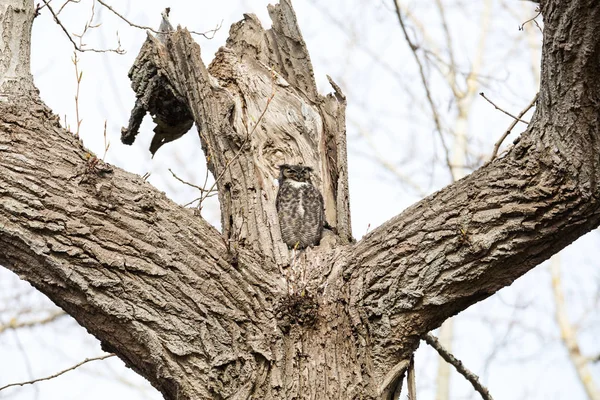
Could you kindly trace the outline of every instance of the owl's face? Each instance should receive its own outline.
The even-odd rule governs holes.
[[[284,164],[280,166],[280,179],[285,180],[289,179],[298,182],[310,182],[310,176],[312,171],[311,167],[299,165],[292,165]]]

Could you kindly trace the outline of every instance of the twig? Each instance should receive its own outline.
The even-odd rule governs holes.
[[[205,196],[202,196],[198,197],[183,205],[184,208],[187,207],[191,206],[194,203],[200,200],[204,201],[207,198],[213,197],[219,193],[215,190],[212,191]],[[197,208],[200,206],[198,205],[194,207]]]
[[[114,52],[118,54],[123,54],[126,52],[120,48],[120,42],[118,48],[114,49],[103,49],[87,48],[83,48],[77,45],[77,44],[74,40],[58,17],[58,16],[49,4],[49,1],[45,0],[42,0],[51,13],[55,21],[61,28],[70,41],[73,45],[75,49],[80,52],[84,52],[88,51],[102,53],[110,52]],[[64,6],[70,2],[75,2],[71,0],[66,2],[61,8],[61,11]]]
[[[83,38],[84,36],[88,31],[88,29],[92,29],[97,28],[102,25],[100,23],[96,24],[92,24],[95,17],[95,4],[96,4],[95,0],[92,0],[91,14],[90,17],[89,21],[86,22],[82,32],[81,34],[77,34],[73,33],[73,36],[77,37],[79,40],[79,45],[82,49],[85,45],[83,42]]]
[[[467,379],[478,393],[486,400],[494,400],[487,389],[480,382],[477,376],[466,368],[460,360],[456,359],[453,355],[446,351],[432,334],[428,333],[422,337],[425,342],[435,349],[444,360],[454,366],[457,371]]]
[[[30,358],[27,351],[25,349],[22,342],[17,333],[17,331],[13,331],[14,335],[14,339],[17,347],[22,355],[25,366],[27,373],[27,379],[33,379],[34,375]],[[39,388],[36,386],[34,386],[35,395],[36,399],[39,398]]]
[[[37,3],[36,5],[34,18],[40,15],[40,11],[45,7],[46,7],[47,4],[41,5],[41,3]],[[48,0],[48,3],[52,2],[52,0]],[[69,0],[67,1],[72,1],[70,0]]]
[[[18,386],[22,386],[35,383],[37,382],[49,380],[57,377],[65,373],[75,369],[89,362],[99,360],[103,360],[107,358],[115,356],[115,354],[110,354],[92,358],[88,358],[77,364],[73,366],[61,371],[49,376],[28,381],[21,382],[17,383],[13,383],[0,387],[0,391],[10,387]]]
[[[204,182],[202,188],[204,190],[206,190],[207,182],[208,182],[209,174],[208,162],[210,162],[210,155],[208,155],[207,158],[207,164],[206,169]],[[209,142],[204,141],[207,143]]]
[[[207,190],[204,188],[206,187],[201,187],[199,186],[186,181],[179,177],[169,168],[168,170],[176,180],[177,180],[184,184],[199,190],[203,195]]]
[[[102,161],[105,161],[105,158],[108,151],[110,147],[110,141],[107,141],[107,122],[105,119],[103,135],[104,137],[104,153],[102,159]]]
[[[83,71],[79,72],[78,67],[78,63],[79,59],[77,58],[77,54],[78,53],[74,52],[74,56],[72,59],[75,69],[76,78],[77,86],[76,85],[75,105],[76,117],[77,127],[75,135],[79,139],[80,128],[82,121],[79,117],[79,101],[80,84],[82,77],[82,72]]]
[[[395,164],[389,161],[386,157],[382,155],[374,141],[370,132],[361,123],[349,116],[348,120],[351,124],[355,125],[358,130],[360,135],[366,140],[370,148],[369,152],[365,154],[365,157],[372,159],[378,163],[384,168],[392,174],[404,184],[408,186],[421,197],[425,197],[428,193],[416,182],[412,179],[410,175],[402,172],[401,169],[397,168]]]
[[[64,4],[60,7],[56,14],[56,15],[60,15],[60,14],[67,4],[72,3],[76,3],[74,4],[80,3],[81,0],[66,0]]]
[[[97,0],[99,3],[109,10],[118,17],[131,26],[137,28],[141,29],[148,30],[156,34],[166,34],[171,32],[162,32],[154,29],[150,27],[136,24],[132,22],[125,17],[103,1],[104,0]],[[217,31],[221,28],[223,21],[221,21],[214,29],[204,32],[188,31],[192,34],[200,35],[208,39],[213,39]]]
[[[406,29],[402,16],[398,0],[394,0],[394,4],[396,9],[396,13],[403,33],[418,66],[421,80],[426,93],[426,97],[429,104],[436,128],[440,138],[443,149],[444,147],[446,163],[450,172],[452,168],[449,156],[449,150],[447,145],[443,136],[440,119],[434,103],[431,94],[427,80],[425,76],[423,65],[416,51],[418,48],[411,40]]]
[[[18,322],[13,318],[9,323],[4,325],[0,325],[0,334],[7,330],[15,330],[21,328],[31,327],[44,324],[49,323],[57,319],[62,316],[67,314],[62,310],[54,313],[44,318],[37,320],[30,321]]]
[[[524,22],[519,26],[519,30],[521,31],[523,30],[525,25],[530,22],[533,21],[534,21],[540,30],[541,31],[539,24],[537,24],[537,21],[535,21],[538,16],[541,15],[541,9],[538,9],[538,10],[537,14],[533,17],[529,19]]]
[[[95,8],[96,0],[92,0],[91,14],[89,21],[87,21],[81,34],[73,33],[73,36],[79,38],[79,48],[83,50],[86,45],[87,44],[83,43],[83,38],[88,31],[89,30],[97,28],[101,26],[101,23],[94,24],[95,12]],[[125,52],[121,47],[120,37],[117,30],[116,36],[117,34],[117,48],[113,51],[119,54],[124,54]],[[79,1],[68,0],[63,6],[63,7],[70,2],[79,3]],[[62,7],[57,14],[58,15],[62,9]]]
[[[483,92],[479,92],[480,96],[482,97],[492,105],[498,110],[511,117],[519,122],[521,122],[525,124],[529,124],[529,122],[521,119],[520,117],[515,116],[507,111],[503,109],[498,106],[488,98],[487,98]]]
[[[49,4],[46,0],[42,0],[47,8],[48,8],[53,16],[55,21],[62,29],[72,43],[76,50],[78,47],[60,20],[59,20],[57,15]]]
[[[439,13],[443,28],[446,41],[446,47],[448,52],[449,58],[449,74],[450,80],[449,84],[455,96],[456,96],[459,91],[456,84],[456,64],[454,56],[452,37],[451,36],[447,21],[446,14],[443,4],[441,0],[435,0],[436,5]]]
[[[534,97],[530,103],[524,108],[512,122],[504,133],[495,144],[490,161],[494,160],[498,153],[500,147],[503,142],[506,138],[511,132],[512,130],[521,119],[535,104],[537,100],[539,93],[534,96]]]
[[[225,166],[215,181],[206,193],[199,199],[198,210],[201,210],[202,203],[208,196],[213,190],[219,181],[223,176],[229,167],[240,155],[244,148],[244,147],[260,123],[269,107],[270,103],[275,95],[274,91],[267,100],[266,105],[258,119],[250,132],[248,132],[244,141],[237,152],[232,158]]]
[[[209,170],[207,165],[204,182],[201,188],[200,189],[201,193],[208,192],[206,188],[208,180],[209,174]],[[189,206],[197,201],[202,199],[202,196],[199,197],[185,204],[184,207],[188,207]],[[219,193],[215,190],[214,189],[212,193],[208,193],[207,198],[212,197],[218,194]],[[210,155],[208,155],[207,158],[207,162],[211,161],[210,160]],[[205,141],[205,143],[209,143],[204,139],[202,132],[200,135],[202,136]]]

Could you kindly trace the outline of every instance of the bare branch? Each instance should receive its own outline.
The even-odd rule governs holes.
[[[76,124],[77,128],[76,129],[75,135],[78,139],[80,136],[80,128],[82,121],[80,118],[79,109],[79,100],[80,88],[82,77],[83,72],[79,72],[78,65],[79,59],[77,58],[77,54],[75,51],[72,60],[74,66],[76,78],[76,87],[75,102]]]
[[[203,195],[205,191],[208,191],[203,187],[201,187],[192,183],[186,181],[179,177],[169,168],[168,170],[172,175],[175,179],[182,183],[186,185],[194,188],[199,190]]]
[[[0,391],[1,391],[10,387],[22,386],[52,379],[57,377],[65,373],[73,370],[89,362],[93,361],[102,360],[115,356],[115,354],[109,354],[101,356],[98,357],[88,358],[78,363],[73,366],[46,377],[17,383],[13,383],[0,387]]]
[[[57,319],[61,317],[66,315],[65,311],[59,310],[42,319],[28,321],[18,322],[16,318],[12,318],[8,323],[0,326],[0,333],[9,330],[13,330],[41,325],[52,322]]]
[[[110,142],[107,138],[107,120],[105,120],[103,132],[104,144],[104,153],[102,159],[104,162],[108,151],[110,147]]]
[[[423,338],[429,345],[435,349],[444,360],[454,366],[457,371],[467,379],[478,393],[486,400],[493,400],[487,388],[482,385],[477,376],[466,368],[463,363],[448,352],[442,347],[435,336],[429,333],[428,333],[423,336]]]
[[[59,9],[56,15],[60,15],[60,14],[63,10],[67,4],[71,3],[78,4],[76,3],[80,3],[81,0],[66,0],[63,4]]]
[[[469,127],[468,118],[477,92],[481,84],[478,79],[484,64],[484,56],[487,48],[486,44],[490,30],[490,23],[492,12],[492,0],[485,0],[481,16],[479,38],[476,52],[473,58],[470,70],[465,77],[465,83],[466,87],[464,91],[459,90],[457,83],[456,70],[450,71],[446,78],[451,88],[454,95],[457,112],[452,131],[454,138],[452,145],[451,161],[453,165],[451,172],[454,180],[458,180],[464,177],[469,172],[465,169],[469,153]],[[439,365],[446,365],[444,362]],[[441,386],[437,390],[442,390]],[[443,13],[442,8],[439,12]]]
[[[203,195],[207,198],[212,197],[218,194],[218,191],[214,189],[208,191],[206,188],[208,177],[208,167],[206,171],[206,176],[202,187],[199,186],[186,181],[179,177],[169,168],[168,170],[176,180],[186,185],[196,189],[200,191],[201,195],[193,200],[183,205],[183,207],[187,207],[196,202],[203,199]]]
[[[446,42],[446,48],[448,52],[449,58],[449,74],[448,72],[450,86],[455,96],[459,93],[456,83],[456,75],[457,69],[454,55],[452,38],[450,32],[447,21],[446,14],[443,4],[441,0],[435,0],[436,5],[439,13],[442,24],[443,29]]]
[[[533,21],[536,25],[540,31],[542,31],[540,26],[539,25],[536,20],[537,17],[541,15],[541,8],[540,10],[538,6],[538,11],[536,15],[533,17],[529,19],[524,22],[519,26],[519,30],[523,30],[525,25]]]
[[[394,4],[396,9],[396,13],[405,38],[418,66],[420,76],[426,95],[438,134],[442,145],[444,149],[446,162],[449,171],[452,171],[452,168],[449,156],[449,150],[444,138],[439,115],[431,94],[428,82],[424,72],[423,65],[416,51],[418,48],[411,40],[406,29],[401,12],[398,0],[394,0]]]
[[[521,119],[521,117],[514,116],[514,115],[505,110],[498,106],[488,98],[487,98],[483,92],[479,92],[480,96],[482,97],[492,105],[498,110],[511,117],[519,122],[521,122],[525,124],[529,124],[529,122]]]
[[[50,1],[42,0],[51,13],[55,21],[61,28],[70,41],[73,45],[75,49],[80,52],[84,52],[88,51],[101,53],[112,52],[119,54],[123,54],[126,52],[120,48],[120,43],[116,49],[103,49],[87,48],[83,48],[77,44],[69,33],[66,28],[58,17],[58,16],[49,4]],[[61,11],[62,9],[68,2],[61,7]]]
[[[590,400],[600,400],[600,392],[595,384],[589,367],[586,358],[582,355],[575,330],[569,320],[563,291],[561,283],[560,266],[560,255],[558,254],[551,258],[550,265],[556,316],[556,320],[561,332],[561,339],[568,353],[569,359],[576,371],[580,381],[587,395]]]
[[[156,34],[164,34],[168,32],[159,31],[147,26],[139,25],[132,22],[125,17],[103,1],[101,0],[97,0],[99,3],[109,10],[118,17],[131,26],[137,28],[141,29],[148,30]],[[208,39],[213,39],[217,31],[221,28],[223,21],[222,21],[213,29],[209,30],[205,32],[189,31],[192,34],[199,35],[204,37]]]
[[[73,33],[73,36],[77,37],[79,40],[79,47],[82,48],[86,45],[83,43],[83,39],[85,35],[88,31],[89,30],[97,28],[101,26],[101,23],[94,24],[95,12],[95,4],[96,4],[95,0],[93,0],[92,3],[91,9],[90,16],[89,20],[85,23],[82,33],[78,34]],[[120,47],[120,39],[119,41],[119,49]],[[118,38],[118,33],[117,36]]]
[[[537,93],[532,100],[517,116],[512,122],[504,133],[495,144],[490,160],[491,161],[495,159],[498,153],[499,149],[503,142],[523,116],[534,106],[538,97]]]
[[[235,155],[230,159],[214,182],[208,190],[201,189],[205,192],[198,200],[197,210],[201,211],[203,201],[213,192],[216,186],[219,181],[223,176],[227,170],[230,165],[239,157],[249,139],[255,131],[258,126],[261,122],[268,109],[271,102],[275,95],[274,88],[271,96],[268,98],[264,109],[250,132],[248,132],[244,141]]]

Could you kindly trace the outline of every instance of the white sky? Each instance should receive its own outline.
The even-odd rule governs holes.
[[[376,153],[429,193],[450,182],[413,59],[398,25],[391,1],[371,0],[297,0],[293,3],[313,61],[318,87],[323,94],[331,91],[324,74],[330,74],[348,96],[348,136],[353,234],[358,238],[421,198],[415,190],[372,159]],[[542,265],[493,297],[462,313],[456,321],[455,353],[472,371],[481,374],[495,399],[586,399],[568,359],[555,323],[548,268]],[[195,127],[179,141],[163,146],[152,160],[148,151],[153,125],[146,119],[133,146],[120,144],[120,127],[126,126],[135,97],[126,75],[147,33],[127,25],[97,4],[95,21],[103,25],[89,32],[84,43],[96,48],[115,47],[117,30],[126,55],[87,53],[78,55],[83,73],[80,96],[81,135],[86,146],[100,156],[104,153],[103,126],[106,119],[110,147],[105,161],[139,174],[152,172],[149,181],[181,205],[197,197],[196,192],[172,179],[167,167],[191,182],[202,183],[205,167]],[[534,32],[530,37],[517,26],[535,14],[533,4],[515,0],[495,0],[480,80],[486,96],[517,114],[535,95],[541,35]],[[0,385],[45,376],[101,353],[98,342],[68,317],[45,327],[0,333]],[[230,25],[247,12],[257,14],[265,27],[270,27],[265,0],[185,1],[113,1],[109,3],[137,24],[157,27],[162,9],[171,6],[171,21],[199,32],[211,29],[222,20],[224,25],[213,40],[198,38],[205,63],[209,63],[218,47],[224,44]],[[51,381],[0,392],[0,399],[121,399],[158,399],[162,397],[144,381],[115,358],[93,363]],[[32,71],[43,100],[75,130],[74,96],[76,87],[72,45],[45,9],[33,27]],[[600,317],[598,311],[600,276],[598,265],[600,233],[592,232],[562,254],[564,284],[571,320],[581,322],[580,341],[585,354],[600,354]],[[458,69],[468,74],[479,42],[483,1],[453,0],[445,3]],[[496,140],[512,120],[478,97],[473,106],[469,123],[471,160],[488,157]],[[0,268],[0,325],[7,322],[17,310],[29,305],[36,312],[23,318],[33,318],[51,308],[51,303],[13,275]],[[401,1],[416,19],[408,19],[410,33],[431,50],[436,43],[441,58],[448,56],[438,15],[432,1]],[[423,343],[417,354],[417,375],[420,399],[434,399],[433,379],[437,361]],[[426,71],[445,126],[452,127],[455,116],[453,99],[442,76],[430,66]],[[71,32],[80,33],[90,14],[91,0],[82,0],[80,4],[68,5],[60,16]],[[455,375],[452,381],[453,399],[476,398],[466,381]],[[212,203],[205,208],[208,221],[218,225],[218,204]],[[505,143],[509,144],[525,127],[520,123]],[[592,367],[594,379],[600,385],[600,362]],[[417,19],[423,25],[427,38],[413,28]],[[53,0],[55,9],[63,0]],[[451,133],[446,133],[449,144],[453,139]]]

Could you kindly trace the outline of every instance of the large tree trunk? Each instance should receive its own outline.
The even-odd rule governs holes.
[[[318,95],[309,57],[289,0],[269,8],[274,27],[265,31],[253,14],[231,27],[230,38],[207,69],[201,62],[199,46],[181,29],[160,39],[149,36],[130,72],[138,99],[123,140],[132,142],[143,113],[150,110],[158,124],[154,151],[164,142],[181,135],[194,122],[198,128],[209,167],[217,179],[224,232],[218,232],[194,212],[176,205],[139,177],[91,158],[78,140],[59,126],[58,119],[38,98],[29,73],[29,36],[34,7],[31,0],[4,0],[0,6],[1,37],[0,82],[0,263],[37,287],[163,393],[166,399],[232,398],[282,399],[286,398],[391,399],[422,334],[440,325],[444,320],[497,291],[599,224],[600,120],[600,5],[596,0],[546,1],[541,4],[545,22],[541,89],[536,114],[520,141],[503,157],[410,207],[356,243],[351,242],[344,118],[345,98],[336,85],[334,95]],[[277,165],[284,162],[314,166],[326,206],[326,218],[334,228],[317,248],[309,249],[294,261],[280,237],[275,202]]]

